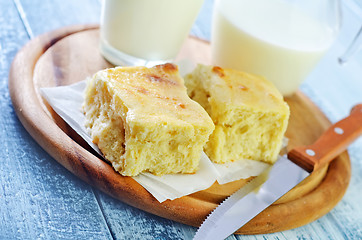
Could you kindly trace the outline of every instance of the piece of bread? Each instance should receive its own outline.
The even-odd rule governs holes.
[[[193,72],[185,76],[185,83],[190,97],[202,105],[212,118],[215,125],[215,129],[205,147],[205,152],[213,162],[222,163],[238,160],[243,158],[262,161],[269,163],[275,163],[282,144],[282,140],[287,127],[289,115],[289,108],[279,91],[268,81],[261,77],[229,69],[212,66],[198,65]]]
[[[92,79],[88,80],[83,107],[86,118],[85,124],[89,131],[93,140],[107,159],[120,174],[127,176],[133,176],[145,171],[158,175],[177,173],[194,173],[198,168],[201,152],[203,147],[214,128],[213,122],[203,108],[197,103],[189,98],[183,80],[179,75],[177,66],[169,63],[151,68],[141,67],[119,67],[103,70],[96,73]]]

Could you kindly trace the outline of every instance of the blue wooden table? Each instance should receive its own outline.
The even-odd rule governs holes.
[[[68,25],[82,23],[99,23],[101,7],[101,0],[0,0],[0,141],[2,145],[0,149],[0,239],[191,239],[196,228],[185,225],[155,216],[129,206],[108,196],[74,176],[48,155],[31,137],[19,122],[12,106],[8,90],[8,74],[11,62],[17,51],[29,40],[42,33]],[[334,122],[346,116],[353,105],[362,101],[362,51],[354,55],[346,65],[340,66],[336,60],[344,51],[362,25],[362,4],[355,0],[343,0],[343,20],[342,33],[331,49],[301,87],[302,91]],[[253,236],[229,236],[230,239],[362,239],[362,140],[360,137],[349,149],[352,166],[352,178],[346,194],[343,199],[330,213],[309,225],[288,231],[273,234]],[[209,40],[213,0],[206,0],[203,8],[192,30],[192,35]]]

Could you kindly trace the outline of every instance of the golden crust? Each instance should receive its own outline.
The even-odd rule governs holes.
[[[289,115],[289,107],[284,101],[282,96],[276,88],[270,82],[259,76],[254,75],[234,70],[211,66],[198,65],[196,69],[185,77],[185,83],[188,89],[188,93],[190,97],[201,104],[212,118],[215,125],[215,130],[210,137],[210,139],[205,147],[205,151],[213,162],[221,163],[233,161],[245,158],[263,161],[272,163],[276,161],[282,142],[283,136],[287,127]]]
[[[86,124],[93,139],[107,159],[112,163],[113,167],[123,175],[134,176],[141,172],[146,171],[159,175],[171,173],[194,173],[197,169],[202,148],[214,128],[212,121],[202,107],[188,97],[183,79],[179,75],[177,66],[172,64],[157,65],[153,68],[139,67],[118,67],[99,71],[88,83],[85,95],[84,111],[87,119]]]

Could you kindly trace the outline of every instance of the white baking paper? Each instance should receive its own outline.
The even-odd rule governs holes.
[[[258,175],[266,169],[269,165],[258,161],[248,160],[242,160],[224,164],[215,164],[210,161],[206,154],[202,153],[199,169],[195,174],[177,174],[158,176],[148,173],[142,173],[134,178],[137,182],[150,192],[160,203],[168,199],[172,200],[195,192],[209,188],[216,180],[221,184],[227,183],[233,181]],[[65,120],[90,146],[103,156],[97,146],[93,143],[89,134],[84,126],[85,117],[81,109],[84,97],[83,96],[86,85],[86,80],[72,85],[50,88],[44,88],[40,89],[41,93],[57,114]]]
[[[161,202],[163,202],[159,200],[174,199],[199,191],[203,190],[211,186],[215,181],[218,175],[218,174],[212,163],[204,152],[202,152],[200,160],[199,170],[194,174],[174,174],[170,175],[156,176],[150,173],[143,173],[133,178],[150,192]]]
[[[218,173],[211,162],[204,153],[201,158],[199,169],[196,174],[176,174],[160,176],[155,176],[149,173],[142,173],[133,178],[145,188],[160,202],[162,202],[168,199],[172,200],[210,187],[216,180]],[[40,89],[42,95],[52,107],[56,113],[64,119],[90,146],[102,156],[103,156],[96,144],[94,144],[84,125],[85,117],[81,109],[84,97],[83,96],[86,85],[86,80],[72,85],[50,88],[44,88]]]
[[[268,164],[263,162],[245,159],[244,159],[236,161],[222,164],[217,164],[215,163],[213,164],[216,169],[218,173],[217,180],[219,184],[223,184],[241,179],[245,179],[250,177],[253,176],[257,176],[259,175],[271,165]]]

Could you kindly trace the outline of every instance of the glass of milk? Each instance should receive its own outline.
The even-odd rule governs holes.
[[[338,0],[222,0],[216,0],[214,11],[211,43],[213,64],[228,68],[233,68],[263,76],[274,84],[284,96],[292,95],[319,60],[332,44],[340,29],[340,4]]]
[[[103,0],[103,6],[101,20],[100,36],[101,40],[100,48],[103,55],[107,60],[116,65],[142,65],[149,66],[170,61],[176,57],[185,39],[186,39],[203,3],[203,0]]]

